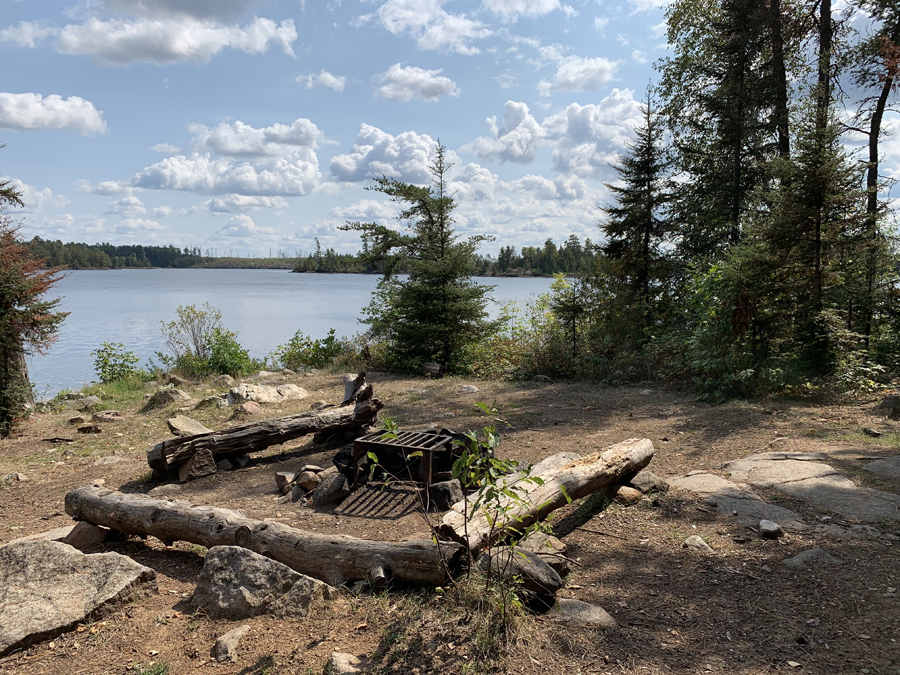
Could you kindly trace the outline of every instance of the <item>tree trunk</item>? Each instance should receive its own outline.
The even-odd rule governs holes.
[[[472,552],[481,549],[514,530],[523,528],[546,517],[551,512],[574,500],[596,491],[646,467],[654,455],[653,445],[649,439],[630,439],[612,446],[606,450],[577,459],[562,458],[565,462],[546,460],[533,468],[530,474],[519,473],[504,480],[500,478],[498,487],[511,488],[519,498],[501,496],[497,503],[481,504],[473,515],[471,506],[477,499],[477,493],[452,506],[452,510],[445,515],[438,529],[439,534],[467,546]],[[528,482],[527,477],[539,477],[543,484]]]
[[[774,116],[778,139],[778,150],[780,158],[788,158],[790,154],[789,119],[786,69],[784,57],[784,43],[782,29],[781,0],[772,0],[770,8],[773,60],[773,73],[775,88],[775,103]]]
[[[195,506],[183,501],[158,500],[139,494],[125,494],[101,488],[83,487],[69,492],[65,498],[65,510],[70,516],[128,534],[143,536],[152,535],[167,544],[181,540],[208,547],[223,545],[243,547],[282,563],[301,573],[321,580],[334,586],[365,579],[381,584],[387,576],[399,582],[420,585],[443,585],[457,568],[463,551],[459,545],[445,542],[436,543],[430,539],[387,542],[360,539],[344,535],[326,535],[306,532],[275,522],[264,522],[246,518],[238,511],[213,507]]]
[[[273,418],[209,433],[175,438],[161,442],[152,448],[147,455],[148,465],[157,472],[167,473],[185,462],[201,449],[209,450],[214,456],[238,453],[252,453],[274,445],[281,444],[310,433],[364,425],[372,422],[383,405],[379,400],[370,398],[350,405],[278,418]]]

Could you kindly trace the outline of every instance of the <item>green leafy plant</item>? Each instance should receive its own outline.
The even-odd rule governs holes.
[[[94,357],[94,369],[102,383],[107,383],[121,381],[140,376],[143,372],[140,368],[136,367],[139,360],[136,354],[131,351],[126,351],[125,345],[121,343],[103,342],[98,349],[91,352]]]
[[[272,355],[274,361],[283,367],[295,370],[314,368],[321,368],[329,364],[337,357],[346,353],[349,349],[345,340],[336,338],[335,330],[331,329],[326,337],[322,339],[313,339],[298,330],[287,344],[279,346]]]
[[[258,370],[259,365],[237,341],[234,332],[217,327],[213,329],[208,339],[209,355],[207,362],[208,371],[212,374],[226,374],[235,376],[249,373],[254,370]]]

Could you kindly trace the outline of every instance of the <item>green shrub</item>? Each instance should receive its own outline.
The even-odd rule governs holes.
[[[313,339],[299,330],[295,334],[287,344],[279,346],[273,354],[273,358],[280,366],[294,370],[299,370],[313,368],[321,368],[331,363],[336,357],[352,351],[347,339],[338,339],[335,334],[335,330],[331,329],[324,339]]]
[[[210,374],[225,374],[236,376],[249,373],[254,370],[258,370],[260,366],[237,341],[235,332],[215,327],[208,339],[209,355],[207,363],[207,368]]]
[[[140,361],[134,352],[126,351],[124,344],[120,343],[103,342],[97,350],[92,351],[91,355],[95,357],[94,368],[101,382],[106,383],[125,380],[141,376],[143,371],[135,365]]]

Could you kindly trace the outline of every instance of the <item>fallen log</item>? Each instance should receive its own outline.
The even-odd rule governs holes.
[[[518,498],[501,495],[496,503],[480,504],[476,510],[472,508],[478,497],[476,493],[453,505],[438,527],[438,533],[445,538],[459,542],[474,552],[489,545],[516,529],[520,529],[545,518],[548,514],[568,503],[567,497],[574,500],[612,484],[648,465],[654,454],[652,442],[647,439],[629,439],[602,451],[576,459],[554,456],[533,467],[532,472],[527,474],[520,472],[498,482],[498,489],[512,489]],[[531,482],[527,478],[539,478],[541,483]]]
[[[303,413],[291,416],[262,420],[209,433],[173,438],[157,444],[147,454],[148,464],[156,476],[163,477],[187,461],[200,450],[209,450],[213,456],[240,453],[251,453],[298,438],[311,433],[363,426],[372,422],[383,405],[378,399],[370,398],[350,405]]]
[[[427,539],[390,542],[360,539],[344,535],[326,535],[308,532],[275,522],[266,522],[248,519],[240,511],[204,506],[195,506],[187,502],[160,500],[140,494],[126,494],[96,487],[84,487],[70,491],[65,498],[65,511],[72,517],[129,534],[142,536],[151,535],[168,544],[180,540],[208,547],[226,545],[243,547],[282,563],[301,573],[335,586],[366,579],[377,585],[389,579],[416,585],[443,585],[458,567],[464,549],[458,544]]]

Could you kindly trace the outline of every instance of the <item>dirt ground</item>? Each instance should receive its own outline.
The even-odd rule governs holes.
[[[694,495],[672,491],[627,507],[587,499],[560,510],[553,521],[575,563],[560,595],[603,606],[619,623],[615,629],[561,627],[545,616],[528,615],[497,673],[672,673],[752,674],[782,671],[802,673],[864,673],[900,675],[900,523],[878,523],[868,535],[833,513],[833,533],[793,535],[767,541]],[[859,458],[900,455],[900,425],[875,414],[876,397],[850,405],[826,406],[787,402],[698,404],[689,393],[577,383],[524,383],[406,379],[375,373],[369,377],[387,415],[405,429],[416,430],[435,425],[466,431],[486,423],[474,402],[496,406],[507,423],[498,455],[531,463],[563,450],[586,454],[628,438],[649,437],[657,451],[649,469],[666,478],[700,469],[720,473],[724,462],[771,449],[829,453],[833,464],[859,484],[900,493],[900,481],[881,479],[862,470]],[[208,672],[230,674],[320,673],[331,651],[374,657],[378,669],[402,673],[475,672],[486,667],[475,660],[476,640],[466,615],[435,612],[448,596],[433,590],[403,590],[356,598],[334,610],[298,622],[259,617],[245,621],[252,629],[240,646],[238,663],[217,664],[209,655],[216,637],[239,625],[192,613],[187,604],[203,562],[204,548],[181,542],[167,548],[153,537],[102,544],[101,549],[120,552],[158,571],[159,593],[70,633],[0,660],[0,672],[123,675],[168,663],[169,673]],[[151,482],[145,455],[155,442],[170,437],[165,422],[178,408],[141,414],[137,403],[125,404],[104,397],[104,407],[126,412],[125,421],[104,424],[101,435],[81,435],[65,423],[73,411],[36,415],[0,445],[0,476],[20,472],[27,480],[0,482],[0,543],[69,524],[62,502],[67,491],[103,479],[106,487],[143,493],[160,484]],[[426,521],[417,511],[371,516],[279,503],[273,473],[312,463],[328,467],[334,453],[305,438],[258,453],[248,467],[183,484],[177,497],[194,503],[240,509],[249,518],[272,519],[304,529],[388,540],[430,535]],[[289,379],[311,392],[309,398],[266,408],[270,416],[306,411],[313,400],[340,401],[343,391],[337,375],[314,374]],[[816,546],[825,549],[845,564],[797,570],[782,566],[782,560]],[[762,491],[764,498],[800,513],[811,526],[830,514],[807,504]],[[229,409],[183,412],[215,429],[228,426]],[[700,534],[715,551],[706,555],[681,546],[688,535]],[[206,385],[189,392],[199,398],[215,391]],[[460,393],[462,384],[476,384],[480,393]],[[109,455],[123,460],[107,465],[94,463]],[[884,433],[877,439],[862,434],[863,427]]]

